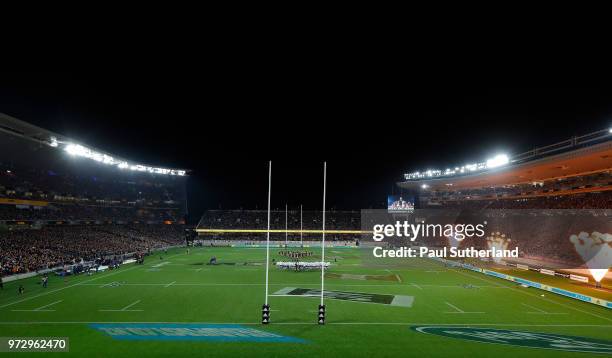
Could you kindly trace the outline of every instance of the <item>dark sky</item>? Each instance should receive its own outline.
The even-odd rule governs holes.
[[[561,79],[495,78],[489,74],[458,76],[405,76],[390,70],[372,71],[370,75],[349,71],[334,73],[299,69],[278,71],[236,70],[166,71],[158,69],[140,72],[2,73],[0,80],[0,111],[134,161],[170,167],[180,167],[192,170],[188,188],[191,211],[197,216],[204,208],[262,208],[266,206],[267,183],[267,160],[273,160],[273,207],[304,204],[309,210],[321,207],[323,159],[328,161],[328,207],[343,209],[381,207],[404,172],[432,168],[444,168],[482,160],[498,152],[515,153],[612,126],[612,84]]]

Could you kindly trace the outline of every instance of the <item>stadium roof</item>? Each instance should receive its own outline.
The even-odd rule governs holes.
[[[410,189],[420,189],[424,187],[430,190],[448,190],[472,188],[493,187],[545,181],[612,170],[612,136],[606,131],[595,132],[603,135],[603,140],[588,140],[581,145],[574,138],[570,144],[563,146],[558,145],[564,142],[541,148],[517,156],[506,166],[483,171],[477,173],[451,177],[426,178],[417,180],[407,180],[398,184],[401,188]],[[547,153],[557,153],[547,155]]]
[[[119,169],[157,174],[183,176],[187,175],[187,171],[183,169],[162,168],[141,164],[137,164],[132,161],[122,158],[117,157],[109,153],[97,149],[67,137],[33,125],[2,113],[0,113],[0,132],[15,136],[57,149],[64,150],[68,154],[91,159],[105,165],[115,166]]]

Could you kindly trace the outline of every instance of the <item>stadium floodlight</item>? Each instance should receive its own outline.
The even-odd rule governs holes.
[[[125,161],[121,161],[116,159],[110,155],[98,152],[78,144],[67,143],[63,148],[69,155],[83,157],[108,165],[116,166],[120,169],[129,169],[135,171],[157,174],[180,176],[185,176],[187,171],[181,170],[152,167],[139,164],[130,164]],[[55,142],[56,146],[59,142]]]
[[[612,133],[612,128],[610,128],[609,131],[609,133]]]
[[[76,155],[80,155],[84,156],[84,149],[82,146],[73,144],[69,144],[65,146],[64,149],[68,154],[76,156]]]
[[[608,269],[599,269],[595,268],[593,269],[589,269],[589,270],[591,273],[596,282],[600,283],[603,278],[604,278],[608,271]]]
[[[507,155],[503,154],[499,154],[494,157],[487,160],[486,165],[487,168],[494,168],[505,165],[509,163],[509,159]]]
[[[422,184],[421,187],[422,189],[426,189],[430,186],[426,184]]]

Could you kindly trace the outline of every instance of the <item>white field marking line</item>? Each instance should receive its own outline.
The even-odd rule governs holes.
[[[523,303],[521,303],[522,305],[535,310],[539,312],[540,313],[545,313],[543,314],[549,313],[545,311],[536,307],[534,307],[530,305]]]
[[[175,281],[174,281],[170,283],[165,285],[164,287],[167,288],[171,286],[177,282]]]
[[[418,322],[326,322],[326,324],[339,325],[412,325],[435,326],[497,326],[520,327],[593,327],[612,328],[612,325],[574,324],[534,324],[500,323],[448,323],[432,322],[428,323]],[[21,321],[19,322],[0,322],[0,325],[32,325],[55,324],[75,324],[79,325],[86,324],[142,324],[146,323],[153,324],[187,324],[232,325],[261,325],[261,322],[218,322],[214,323],[208,322],[170,322],[148,321],[123,321],[119,322],[115,321],[33,321],[27,322]],[[277,322],[272,325],[316,325],[316,323],[310,322]]]
[[[14,312],[32,312],[43,311],[47,312],[56,311],[54,310],[47,310],[46,308],[61,302],[64,300],[59,300],[57,301],[56,301],[46,305],[40,307],[32,310],[11,310]]]
[[[132,310],[128,309],[142,301],[140,300],[138,300],[121,309],[117,310],[111,310],[113,309],[107,310],[100,310],[98,311],[105,312],[140,312],[144,310]]]
[[[87,280],[71,285],[62,287],[49,291],[44,292],[37,295],[32,296],[19,300],[8,303],[1,306],[0,305],[0,309],[19,303],[23,302],[39,297],[56,292],[69,288],[77,286],[86,284],[87,282],[91,282],[99,279],[109,277],[114,275],[132,270],[141,267],[135,264],[135,266],[122,270],[112,272],[106,275],[103,273],[99,274],[102,275],[88,280]],[[175,255],[171,255],[170,257],[176,256],[181,254],[177,254]]]
[[[454,309],[460,313],[464,313],[464,311],[455,306],[448,302],[445,302],[446,304]]]
[[[169,264],[171,263],[168,261],[163,261],[163,262],[150,266],[152,268],[159,268]]]
[[[414,283],[411,283],[411,285],[419,289],[419,290],[423,290],[424,289],[420,286]]]
[[[442,313],[451,314],[483,314],[486,312],[466,312],[462,310],[456,306],[448,302],[445,302],[447,305],[456,310],[455,312],[444,312]]]
[[[252,286],[264,286],[264,283],[175,283],[174,286]],[[346,284],[330,283],[329,286],[338,287],[396,287],[398,283],[382,284]],[[121,283],[120,286],[164,286],[168,283]],[[455,285],[442,285],[420,284],[421,288],[425,287],[442,288],[452,288],[463,289],[463,287]],[[502,289],[510,289],[510,287],[488,286],[473,286],[479,288]],[[295,285],[295,283],[270,283],[270,286],[288,286]],[[318,287],[321,285],[313,284],[301,283],[300,286],[307,287],[313,286],[314,287]],[[79,286],[100,286],[100,284],[90,284],[84,283]]]
[[[311,295],[313,294],[305,295],[299,295],[281,294],[271,294],[268,296],[273,297],[320,297],[320,295]]]
[[[544,300],[545,301],[553,303],[563,307],[567,308],[599,318],[612,322],[612,319],[590,312],[579,309],[572,306],[568,305],[538,296],[539,295],[529,293],[515,287],[510,286],[513,291],[522,293],[529,296]],[[485,282],[492,283],[498,285],[502,285],[495,282],[486,279],[455,270],[452,270],[463,275],[481,280]],[[559,295],[555,295],[555,296],[563,297]]]
[[[556,315],[560,315],[567,314],[569,313],[562,312],[554,313],[545,311],[539,308],[523,303],[522,304],[522,305],[534,310],[538,311],[536,312],[526,312],[529,314],[539,314]]]
[[[101,278],[105,278],[113,275],[129,271],[140,267],[134,265],[133,267],[123,270],[113,272],[107,275],[101,276],[96,277],[91,279],[67,286],[62,287],[36,295],[12,302],[0,306],[0,309],[19,303],[23,302],[39,297],[56,292],[69,288],[85,284],[85,283],[97,280]]]
[[[442,285],[424,284],[420,284],[421,287],[425,287],[444,288],[457,288],[464,289],[464,287],[457,285]],[[510,287],[503,286],[489,285],[471,285],[476,288],[501,289],[510,289]]]

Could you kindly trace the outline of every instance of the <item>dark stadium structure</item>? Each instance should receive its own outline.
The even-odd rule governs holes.
[[[125,257],[163,247],[176,245],[183,242],[186,207],[185,181],[188,174],[182,170],[155,168],[130,162],[80,144],[71,139],[5,115],[0,114],[0,252],[1,275],[31,272],[87,262],[108,260],[117,255]]]
[[[266,240],[267,222],[267,211],[263,210],[208,210],[203,215],[196,229],[200,240],[222,240],[226,239],[233,240],[241,239],[254,240]],[[310,240],[321,241],[322,211],[302,211],[297,210],[279,211],[275,210],[270,213],[271,230],[270,241],[282,241],[286,240],[285,227],[289,232],[286,238],[290,241]],[[359,239],[361,226],[361,213],[357,211],[328,211],[326,215],[326,227],[327,239],[333,241]]]
[[[549,209],[612,208],[612,133],[608,129],[567,140],[510,157],[508,164],[490,169],[477,170],[473,172],[467,169],[452,170],[453,174],[445,175],[444,172],[426,171],[418,175],[406,174],[406,180],[397,184],[399,187],[417,193],[419,198],[419,205],[424,208],[458,205],[462,207],[519,209],[540,208]]]
[[[431,170],[405,174],[405,180],[396,184],[401,188],[413,194],[418,198],[417,206],[423,210],[451,211],[457,213],[456,222],[473,220],[477,216],[485,218],[492,233],[490,237],[507,242],[509,248],[519,248],[520,257],[503,261],[508,265],[522,265],[536,271],[545,270],[564,270],[566,275],[576,273],[589,275],[587,259],[581,256],[570,239],[573,235],[575,240],[586,240],[590,234],[606,240],[612,229],[610,218],[612,205],[612,130],[603,130],[509,157],[503,164],[488,168],[486,164],[473,164],[446,170]],[[486,248],[487,242],[468,239],[454,245],[461,247]],[[429,238],[428,244],[432,246],[449,246],[453,241],[446,237]],[[606,270],[612,262],[611,256],[598,268]],[[606,282],[610,283],[612,276],[608,273]],[[612,245],[608,243],[607,251],[612,251]]]

